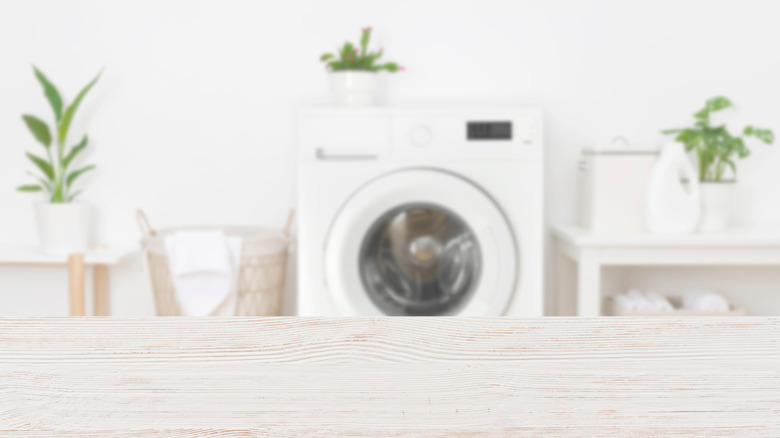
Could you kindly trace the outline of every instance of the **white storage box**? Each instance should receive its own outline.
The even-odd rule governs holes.
[[[658,155],[658,148],[642,148],[615,144],[604,147],[587,147],[583,149],[583,157],[578,165],[578,173],[580,212],[580,225],[595,232],[637,232],[645,230],[645,194],[647,181]]]

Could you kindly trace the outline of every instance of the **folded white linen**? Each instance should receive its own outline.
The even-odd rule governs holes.
[[[182,314],[187,316],[232,315],[235,304],[235,285],[241,258],[241,239],[237,237],[226,237],[221,230],[191,230],[175,232],[165,238],[165,243],[171,269],[171,276],[177,299]]]
[[[177,276],[207,272],[229,274],[230,270],[230,262],[225,234],[222,230],[216,229],[214,230],[187,230],[177,231],[165,237],[165,243],[172,275]]]
[[[682,304],[684,309],[689,311],[704,312],[728,312],[731,307],[728,301],[722,296],[714,292],[702,291],[691,291],[682,295]]]

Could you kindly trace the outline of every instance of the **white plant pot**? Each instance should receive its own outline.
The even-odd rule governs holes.
[[[64,255],[86,251],[90,246],[91,212],[90,205],[83,203],[54,203],[40,202],[35,204],[35,211],[41,247],[44,253],[54,255]]]
[[[700,182],[700,188],[702,207],[701,216],[699,226],[699,231],[720,231],[726,229],[728,225],[731,207],[731,202],[734,185],[734,181],[728,181],[724,182]]]
[[[334,96],[336,104],[344,106],[358,107],[371,106],[375,104],[377,100],[377,73],[366,71],[336,71],[329,74],[330,87]]]

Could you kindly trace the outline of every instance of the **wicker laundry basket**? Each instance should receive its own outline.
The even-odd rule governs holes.
[[[234,316],[277,316],[281,314],[282,300],[285,283],[288,253],[290,243],[289,230],[295,212],[291,212],[284,230],[253,227],[218,227],[228,236],[242,237],[241,256],[236,287],[237,295]],[[173,229],[154,230],[143,212],[139,210],[136,215],[143,234],[141,242],[147,257],[149,274],[155,299],[156,315],[161,316],[182,316],[170,272],[168,257],[165,246],[165,236],[178,230],[214,229],[211,227],[192,227]]]

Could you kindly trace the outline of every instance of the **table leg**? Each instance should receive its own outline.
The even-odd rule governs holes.
[[[93,265],[93,277],[94,311],[95,316],[109,316],[109,282],[108,265]]]
[[[579,259],[578,264],[577,305],[577,315],[591,317],[599,316],[601,312],[601,266],[597,259],[592,254],[582,254]]]
[[[68,258],[69,286],[69,290],[70,316],[85,316],[85,311],[84,278],[85,277],[84,254],[71,254]]]

